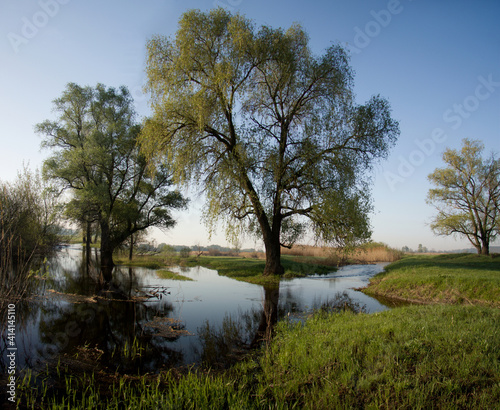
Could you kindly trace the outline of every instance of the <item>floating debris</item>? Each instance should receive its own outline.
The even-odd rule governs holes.
[[[144,329],[148,328],[153,329],[154,336],[158,336],[168,338],[175,338],[179,336],[186,335],[193,335],[190,332],[182,328],[183,326],[180,320],[168,317],[161,317],[155,316],[152,321],[145,324]]]

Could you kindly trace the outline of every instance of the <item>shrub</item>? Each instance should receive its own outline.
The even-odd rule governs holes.
[[[190,255],[190,248],[188,247],[182,247],[180,250],[180,254],[181,258],[188,258]]]

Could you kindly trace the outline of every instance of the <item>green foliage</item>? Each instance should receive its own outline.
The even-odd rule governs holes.
[[[468,239],[479,253],[488,254],[490,243],[494,241],[500,233],[500,159],[496,159],[493,155],[486,159],[481,158],[481,154],[484,147],[480,142],[464,139],[461,151],[447,149],[443,155],[443,159],[448,166],[445,168],[437,169],[427,178],[438,187],[428,191],[428,202],[435,205],[438,213],[431,225],[434,232],[440,235],[458,235]]]
[[[408,256],[385,267],[385,271],[372,278],[369,286],[364,293],[427,303],[479,304],[479,305],[500,306],[500,259],[482,255],[468,254],[443,254],[445,255],[422,256]]]
[[[192,250],[188,247],[182,247],[179,252],[180,252],[181,259],[182,258],[188,258],[190,255],[190,251]]]
[[[174,225],[170,210],[185,207],[186,201],[179,192],[169,190],[172,184],[170,173],[165,165],[158,167],[154,178],[148,173],[146,160],[135,144],[141,128],[135,120],[132,97],[125,87],[117,89],[99,84],[94,87],[83,87],[70,82],[60,98],[54,100],[54,110],[58,115],[57,121],[46,121],[36,126],[37,131],[45,137],[42,146],[53,150],[53,155],[44,161],[44,177],[60,182],[62,189],[71,189],[72,197],[66,209],[67,215],[74,221],[88,223],[98,221],[101,231],[101,256],[110,257],[113,250],[133,234],[154,226],[166,229]]]
[[[373,97],[364,105],[356,105],[353,98],[353,76],[346,52],[339,46],[331,46],[322,56],[314,56],[309,48],[307,35],[300,26],[294,25],[287,30],[262,27],[257,31],[250,20],[219,8],[210,12],[190,11],[182,16],[175,39],[156,36],[148,43],[147,88],[152,96],[153,117],[147,121],[140,138],[142,149],[150,159],[162,163],[165,157],[173,165],[174,178],[179,184],[200,184],[207,198],[205,220],[210,228],[222,221],[229,237],[234,240],[241,232],[256,232],[264,241],[267,257],[266,270],[271,257],[279,257],[280,242],[289,245],[301,237],[309,226],[324,241],[345,245],[365,240],[370,234],[368,215],[371,209],[366,172],[374,161],[385,156],[399,133],[398,124],[390,116],[390,105],[380,97]],[[280,273],[278,269],[267,273]]]

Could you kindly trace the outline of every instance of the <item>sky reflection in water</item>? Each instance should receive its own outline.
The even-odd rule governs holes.
[[[163,367],[180,366],[199,362],[205,347],[201,343],[208,325],[210,329],[220,329],[230,321],[249,344],[258,327],[263,313],[265,294],[264,287],[219,276],[216,271],[200,267],[171,269],[193,279],[193,281],[179,281],[159,278],[154,269],[118,267],[114,274],[114,287],[130,297],[151,293],[154,289],[161,290],[156,296],[140,302],[115,301],[102,298],[92,298],[99,290],[94,269],[87,275],[82,263],[82,250],[76,246],[61,249],[56,259],[49,264],[50,279],[41,282],[40,292],[45,297],[18,306],[17,343],[19,351],[19,367],[35,368],[57,359],[59,354],[90,361],[95,355],[110,368],[117,367],[124,371],[157,371]],[[383,269],[382,265],[345,266],[332,274],[281,281],[279,292],[278,315],[298,318],[332,300],[340,293],[346,292],[351,299],[371,312],[386,310],[386,306],[354,289],[366,286],[370,277]],[[125,360],[135,339],[141,354],[140,359]],[[159,328],[152,324],[158,323],[174,328],[174,332],[158,335]],[[89,354],[81,350],[82,346],[91,349]]]

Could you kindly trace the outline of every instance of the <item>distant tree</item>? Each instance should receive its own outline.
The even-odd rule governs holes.
[[[188,258],[190,255],[190,251],[192,250],[188,247],[182,247],[180,250],[180,254],[181,258]]]
[[[166,229],[176,224],[170,214],[171,210],[185,207],[186,201],[179,192],[169,190],[172,184],[170,172],[164,164],[157,168],[154,178],[147,172],[145,159],[135,144],[141,128],[135,120],[132,98],[126,88],[115,89],[99,84],[95,87],[82,87],[70,82],[60,98],[54,100],[54,108],[58,115],[57,121],[46,121],[36,126],[37,131],[45,137],[42,146],[54,150],[53,155],[44,161],[44,177],[59,181],[63,188],[71,190],[73,195],[68,205],[77,221],[97,219],[101,233],[101,268],[105,281],[111,281],[113,264],[113,250],[132,235],[153,226]]]
[[[192,246],[192,249],[196,256],[196,257],[200,257],[202,255],[204,251],[202,247],[198,242],[196,245]]]
[[[162,162],[166,156],[173,167],[176,181],[182,184],[199,184],[207,195],[205,215],[209,228],[222,221],[230,238],[244,230],[254,232],[264,241],[266,256],[264,275],[284,273],[280,258],[281,246],[291,247],[309,228],[321,241],[343,245],[355,244],[367,239],[371,235],[368,218],[371,207],[366,172],[375,160],[386,156],[399,133],[398,124],[391,118],[389,103],[376,95],[364,105],[354,104],[353,75],[346,52],[339,46],[331,46],[323,55],[314,56],[308,44],[308,36],[299,25],[294,25],[287,30],[264,27],[257,31],[251,21],[220,8],[210,12],[190,11],[183,15],[175,38],[155,37],[148,44],[147,87],[152,97],[153,116],[146,124],[141,137],[142,148],[149,158]]]
[[[479,141],[464,139],[461,151],[447,149],[443,155],[444,162],[449,166],[445,168],[437,169],[427,178],[438,188],[430,189],[428,195],[428,202],[436,207],[438,213],[431,224],[432,230],[439,235],[457,235],[465,237],[470,241],[479,254],[488,255],[490,244],[496,239],[500,232],[500,160],[493,155],[483,159],[481,155],[485,146]]]
[[[157,246],[157,250],[158,252],[162,252],[168,249],[170,245],[167,245],[167,244],[163,242],[161,243]]]
[[[128,247],[129,254],[127,259],[131,260],[133,259],[133,255],[134,249],[138,246],[136,245],[145,239],[147,235],[147,231],[143,230],[130,235],[126,241],[124,243],[125,246]]]
[[[403,252],[411,252],[411,249],[407,246],[403,246],[402,249]]]

